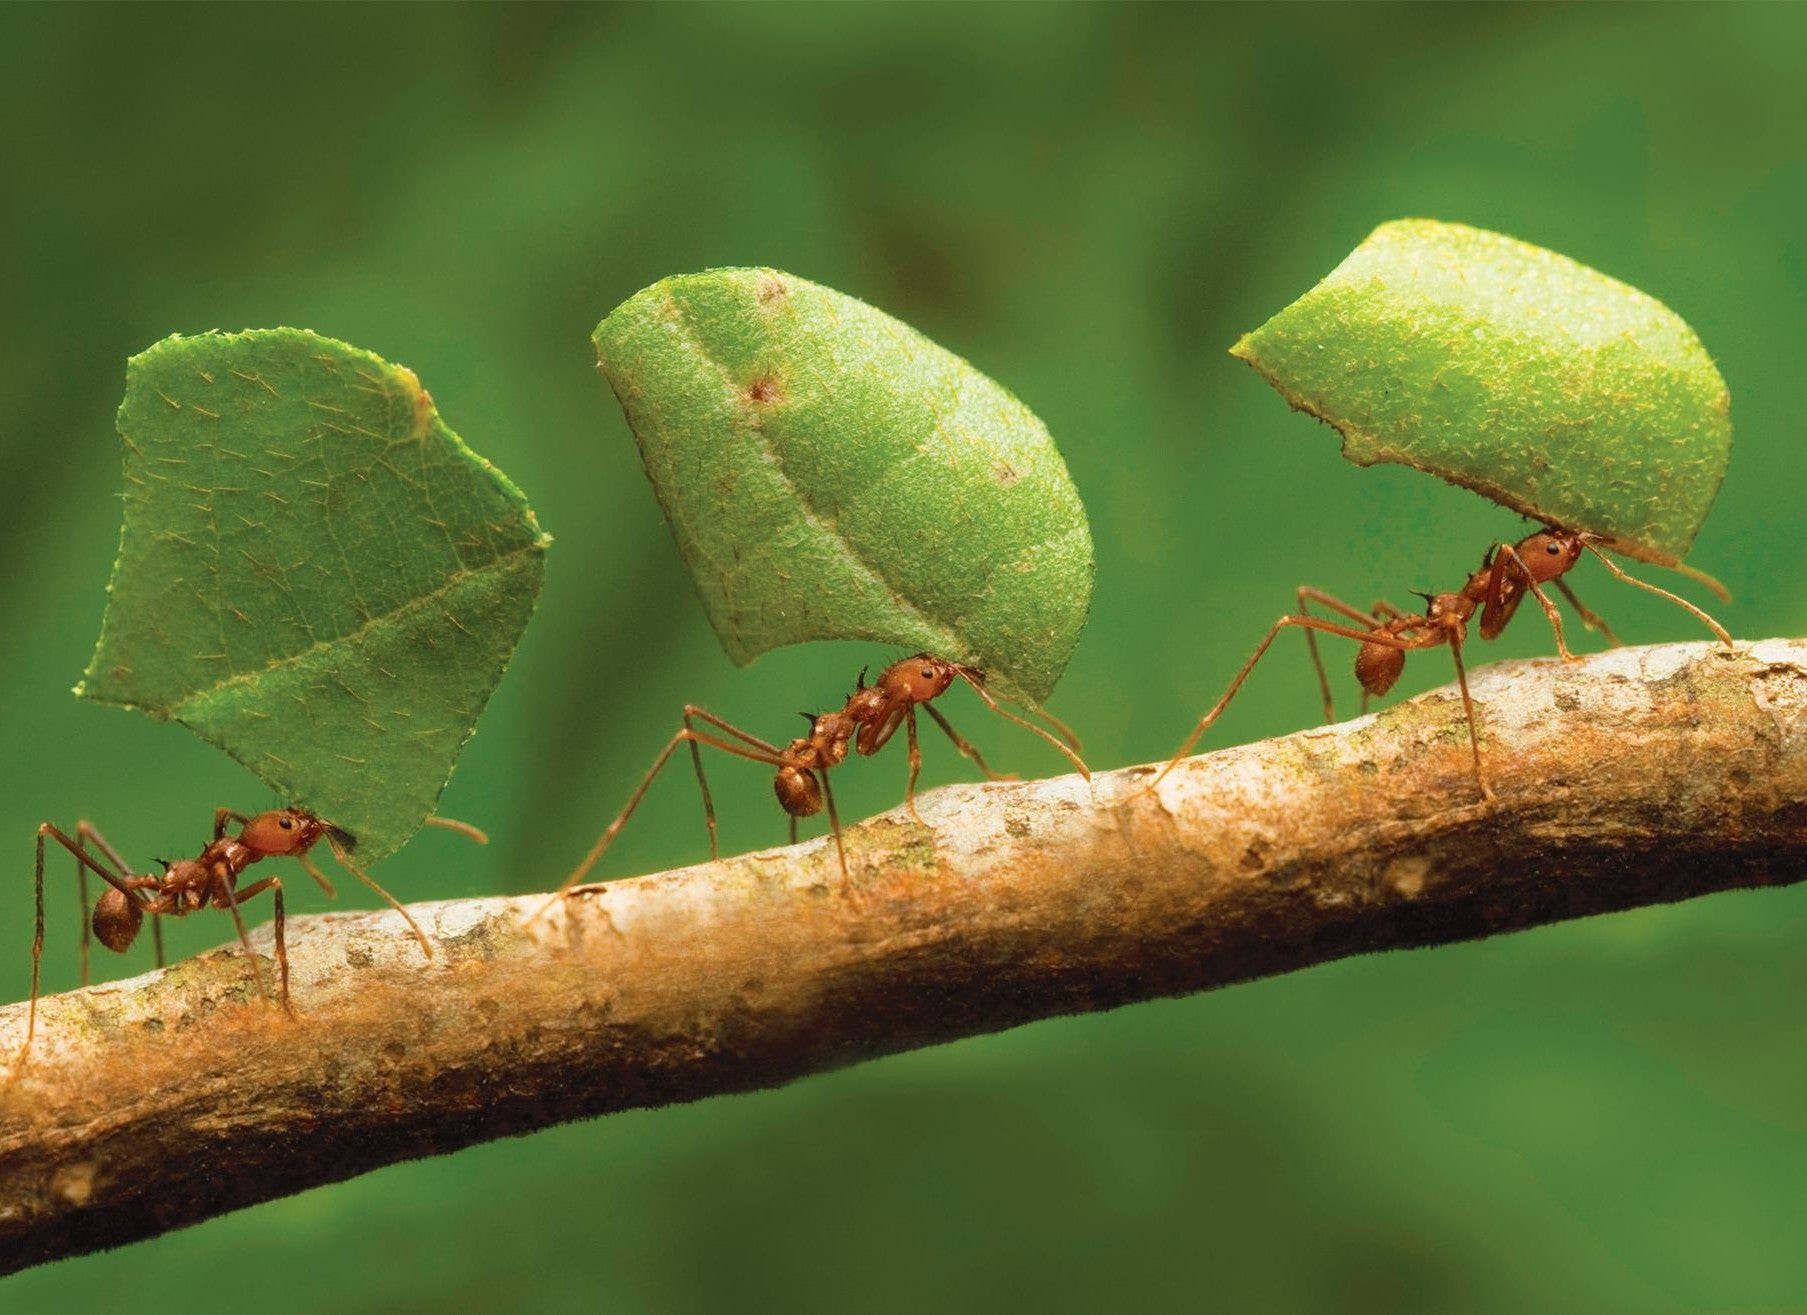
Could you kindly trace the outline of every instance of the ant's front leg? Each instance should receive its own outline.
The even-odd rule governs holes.
[[[1543,590],[1529,568],[1513,545],[1502,543],[1497,546],[1501,561],[1511,561],[1522,574],[1523,581],[1539,603],[1552,627],[1559,655],[1564,661],[1573,662],[1580,659],[1568,649],[1565,641],[1561,617],[1554,603]]]

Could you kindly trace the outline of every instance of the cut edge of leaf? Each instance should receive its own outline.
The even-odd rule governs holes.
[[[1478,477],[1466,477],[1420,463],[1358,427],[1332,418],[1309,400],[1295,392],[1261,363],[1249,345],[1253,334],[1245,334],[1230,348],[1229,354],[1246,363],[1283,397],[1291,409],[1308,414],[1337,433],[1342,441],[1342,456],[1361,467],[1384,463],[1400,464],[1436,477],[1454,486],[1468,489],[1518,514],[1546,525],[1573,528],[1500,485]],[[1682,558],[1614,535],[1600,535],[1599,546],[1621,555],[1668,569],[1682,570]],[[1351,441],[1368,446],[1374,454],[1361,459],[1350,452]]]

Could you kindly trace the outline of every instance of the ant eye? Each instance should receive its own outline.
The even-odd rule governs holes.
[[[922,679],[932,681],[934,678],[934,673],[931,668],[923,667],[920,673]]]
[[[286,817],[279,819],[279,826],[284,830],[292,829],[293,824],[292,819]]]
[[[1560,546],[1553,542],[1547,545],[1547,553],[1551,555],[1559,555],[1561,551]]]

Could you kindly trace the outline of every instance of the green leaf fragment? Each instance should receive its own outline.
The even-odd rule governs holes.
[[[1724,381],[1692,329],[1660,301],[1564,256],[1496,233],[1426,219],[1383,224],[1317,286],[1233,347],[1291,402],[1341,431],[1344,455],[1359,465],[1398,461],[1468,487],[1534,519],[1601,535],[1619,552],[1670,565],[1686,555],[1718,492],[1730,453],[1729,397]]]
[[[731,659],[742,665],[773,647],[816,639],[860,639],[904,646],[983,668],[1000,693],[1038,705],[1052,691],[1086,622],[1094,572],[1093,549],[1083,507],[1044,424],[1014,396],[961,359],[890,316],[831,289],[770,269],[724,269],[666,279],[627,300],[603,321],[593,336],[600,364],[627,414],[649,476],[714,628]]]
[[[356,836],[360,857],[374,861],[398,849],[430,814],[535,605],[548,542],[518,489],[446,427],[414,373],[359,349],[298,329],[168,338],[130,361],[118,425],[125,447],[124,525],[100,640],[78,695],[179,721],[245,764],[289,803],[313,809]]]

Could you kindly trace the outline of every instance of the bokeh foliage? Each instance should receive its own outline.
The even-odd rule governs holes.
[[[0,987],[20,999],[28,983],[30,828],[89,815],[133,858],[191,851],[218,805],[267,803],[243,770],[181,732],[67,698],[93,639],[119,522],[113,417],[128,355],[170,332],[301,322],[408,362],[461,431],[520,483],[560,540],[539,613],[444,802],[496,835],[479,857],[423,838],[379,870],[403,899],[548,886],[569,869],[693,699],[768,736],[847,690],[871,645],[801,646],[733,669],[702,618],[586,337],[609,307],[672,270],[768,263],[883,306],[1008,386],[1054,431],[1091,517],[1100,573],[1092,620],[1052,703],[1103,767],[1165,755],[1303,581],[1361,600],[1456,582],[1515,518],[1417,471],[1355,467],[1224,351],[1394,215],[1457,219],[1547,245],[1652,293],[1695,327],[1729,381],[1738,442],[1722,495],[1688,559],[1734,588],[1722,618],[1738,635],[1807,634],[1798,405],[1807,281],[1807,113],[1797,68],[1807,17],[1798,7],[621,7],[0,9],[0,87],[12,156],[0,212],[9,514],[0,519],[0,829],[16,859],[0,894]],[[1270,1311],[1798,1309],[1807,1296],[1807,1044],[1807,890],[1735,895],[1475,945],[1371,960],[898,1058],[776,1092],[574,1127],[375,1175],[140,1246],[0,1282],[4,1310],[523,1311],[1260,1309]],[[1219,744],[1310,725],[1317,702],[1302,647],[1273,654],[1211,737]],[[673,772],[608,857],[616,874],[698,858],[705,850],[693,785]],[[1633,642],[1695,636],[1688,618],[1582,567],[1576,588]],[[766,845],[784,833],[761,772],[717,771],[725,844]],[[1053,753],[952,695],[946,711],[1001,767],[1057,771]],[[904,763],[877,758],[836,783],[849,814],[898,802]],[[52,891],[48,984],[73,984],[74,893]],[[1476,659],[1550,651],[1534,615]],[[177,953],[223,942],[224,928],[200,919],[171,929]],[[1450,677],[1431,654],[1408,670],[1404,693]],[[968,775],[931,747],[926,776]]]

